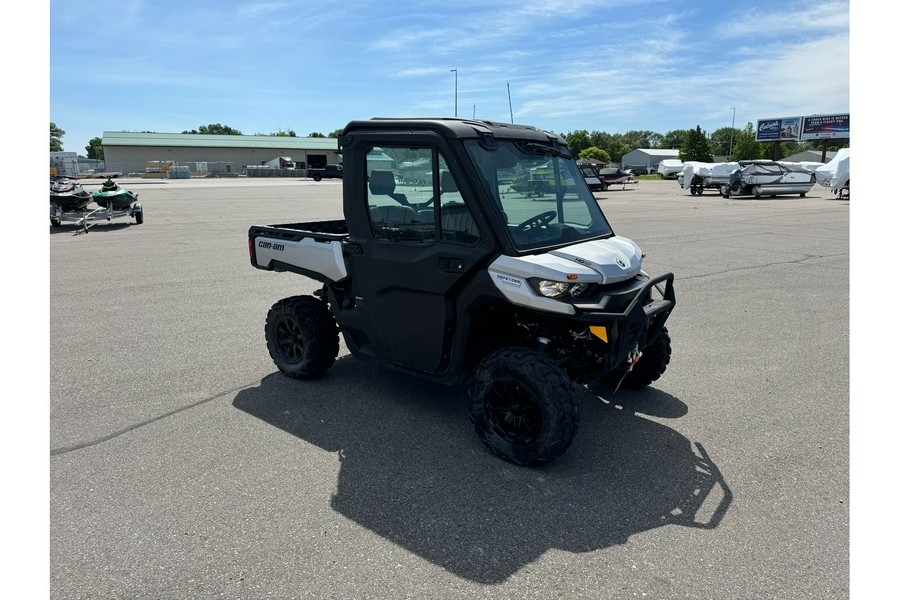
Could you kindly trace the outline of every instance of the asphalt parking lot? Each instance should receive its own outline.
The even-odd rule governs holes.
[[[282,180],[122,180],[144,205],[145,223],[122,218],[79,234],[72,225],[50,229],[50,585],[51,598],[553,598],[828,599],[849,597],[849,204],[818,185],[805,197],[724,199],[712,192],[695,197],[672,181],[644,181],[595,195],[616,232],[636,240],[648,254],[644,269],[653,274],[674,271],[677,305],[669,322],[673,359],[662,378],[643,392],[580,389],[581,424],[575,442],[561,460],[539,469],[523,469],[496,459],[473,435],[462,389],[424,382],[358,362],[343,347],[336,365],[321,379],[303,383],[280,376],[267,353],[262,330],[268,308],[282,297],[311,293],[319,285],[295,274],[262,272],[249,266],[246,233],[250,225],[342,217],[340,181]]]

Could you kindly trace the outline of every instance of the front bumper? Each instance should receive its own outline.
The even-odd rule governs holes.
[[[592,354],[601,356],[605,371],[611,370],[625,363],[629,353],[636,348],[643,349],[654,341],[659,334],[675,305],[674,274],[669,273],[647,280],[638,286],[622,287],[603,295],[598,302],[587,305],[575,305],[576,311],[574,319],[585,324],[590,333],[590,343]]]

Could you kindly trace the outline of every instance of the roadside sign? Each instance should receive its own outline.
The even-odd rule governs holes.
[[[838,138],[839,139],[849,139],[850,135],[849,114],[837,114],[835,115],[817,115],[804,117],[801,135],[800,141]]]
[[[756,136],[756,141],[760,142],[767,141],[799,141],[801,128],[801,117],[791,117],[787,118],[763,119],[757,121]]]

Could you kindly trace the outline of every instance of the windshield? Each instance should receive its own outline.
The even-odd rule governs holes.
[[[467,140],[466,148],[491,196],[500,217],[506,224],[513,243],[518,250],[526,250],[576,242],[612,235],[611,229],[572,158],[547,145],[528,142],[496,141],[491,148],[486,148],[476,140]]]

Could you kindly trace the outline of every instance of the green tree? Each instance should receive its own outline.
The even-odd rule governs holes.
[[[612,162],[610,155],[606,151],[595,146],[591,146],[581,151],[578,155],[579,158],[590,158],[595,159],[601,162],[608,164]]]
[[[243,135],[240,131],[225,125],[215,123],[217,124],[212,124],[200,126],[198,129],[181,132],[184,134],[199,134],[222,135]]]
[[[65,135],[65,131],[58,127],[54,122],[50,122],[50,152],[62,151],[63,147],[61,138]]]
[[[337,138],[342,134],[343,130],[343,128],[339,128],[329,133],[327,137],[332,138]]]
[[[310,133],[307,137],[314,138],[325,138],[326,136],[320,132],[315,131]]]
[[[90,159],[95,159],[104,160],[104,153],[102,145],[102,140],[99,136],[91,139],[85,147],[86,153],[86,157]]]
[[[586,130],[576,130],[563,135],[571,152],[575,156],[579,156],[582,151],[591,146],[589,135]]]
[[[775,160],[784,159],[784,158],[800,152],[806,149],[804,146],[796,142],[786,141],[781,141],[780,146],[775,143],[761,143],[761,158],[765,158]],[[776,154],[776,147],[777,149],[777,157]]]
[[[733,149],[733,144],[738,132],[737,128],[723,127],[713,132],[710,137],[710,149],[713,154],[719,156],[728,156]]]
[[[619,163],[621,162],[622,157],[633,149],[624,143],[621,134],[612,134],[607,146],[604,148],[608,153],[612,162]]]
[[[762,151],[761,144],[755,141],[756,136],[754,127],[752,123],[748,122],[746,127],[742,130],[736,133],[734,147],[731,159],[732,161],[749,160],[757,159],[762,157]]]
[[[687,139],[690,134],[690,130],[681,129],[669,131],[662,138],[660,147],[668,149],[680,149],[685,144]]]
[[[710,150],[709,142],[699,125],[690,132],[679,152],[679,157],[683,162],[688,161],[713,162],[713,156]]]
[[[590,145],[592,145],[602,149],[608,149],[612,142],[612,136],[608,133],[595,130],[591,132],[590,137]]]
[[[628,146],[633,150],[638,149],[657,148],[663,136],[651,131],[643,131],[631,130],[622,135],[623,143]]]
[[[292,130],[285,131],[279,130],[280,131],[270,134],[270,136],[277,137],[297,137],[295,132]]]

